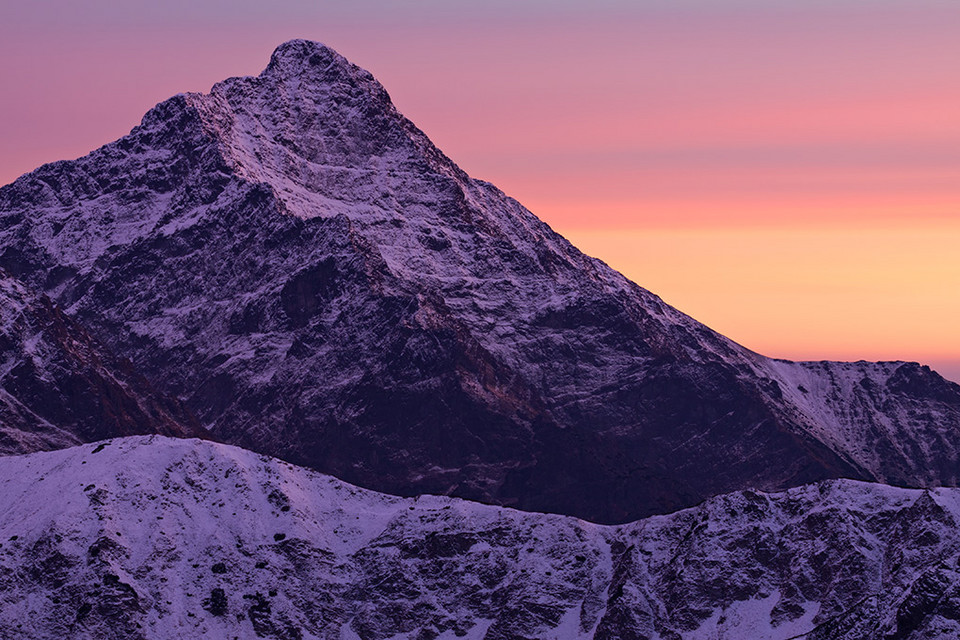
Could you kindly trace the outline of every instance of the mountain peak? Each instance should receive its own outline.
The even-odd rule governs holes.
[[[899,373],[887,366],[772,362],[721,337],[576,249],[516,202],[488,183],[470,179],[394,107],[386,91],[372,76],[320,43],[296,40],[280,45],[263,73],[219,82],[206,94],[183,94],[157,106],[131,134],[78,160],[46,167],[0,190],[0,265],[71,314],[114,352],[129,359],[162,393],[179,398],[215,436],[333,473],[349,481],[398,493],[441,493],[610,522],[670,511],[743,486],[772,489],[838,476],[926,485],[959,484],[956,461],[960,447],[960,399],[925,371]]]
[[[283,188],[290,182],[307,182],[310,189],[316,186],[312,169],[319,165],[358,168],[385,161],[391,164],[427,165],[446,174],[459,172],[425,135],[395,108],[385,88],[367,71],[353,64],[337,52],[321,43],[301,39],[285,42],[274,51],[265,70],[257,76],[230,78],[213,86],[209,94],[191,96],[191,102],[205,123],[208,132],[220,140],[222,149],[235,166],[248,171],[246,176]]]
[[[319,42],[302,39],[295,39],[283,43],[275,49],[266,68],[260,75],[260,79],[271,78],[287,80],[293,79],[306,86],[340,84],[356,89],[373,96],[382,104],[392,106],[389,97],[381,84],[367,71],[352,63],[332,48]]]
[[[272,54],[267,68],[264,73],[280,73],[287,72],[302,73],[309,70],[324,69],[335,66],[341,69],[357,70],[367,75],[370,75],[351,63],[333,49],[319,42],[302,39],[293,39],[278,46]]]
[[[281,97],[288,102],[303,97],[319,102],[332,97],[337,99],[350,98],[350,103],[362,99],[366,104],[362,114],[369,116],[376,112],[392,112],[399,117],[385,89],[371,73],[352,63],[333,49],[319,42],[302,39],[294,39],[279,45],[271,55],[268,65],[258,77],[231,78],[214,86],[210,93],[214,95],[234,86],[254,83],[261,91],[281,88]],[[294,87],[291,83],[295,83],[296,92],[290,92]],[[371,109],[372,104],[378,108]]]
[[[390,114],[399,117],[386,91],[369,72],[355,65],[331,48],[322,43],[296,38],[278,46],[271,55],[268,65],[259,76],[232,77],[215,84],[209,94],[195,93],[180,93],[158,104],[145,115],[142,124],[148,126],[171,124],[182,128],[184,119],[193,119],[193,114],[199,113],[208,126],[207,131],[217,137],[224,132],[223,124],[236,121],[236,112],[249,113],[251,117],[261,121],[268,112],[287,112],[291,106],[296,114],[305,117],[322,112],[327,116],[336,114],[336,107],[345,105],[342,115],[361,115],[368,118]],[[356,106],[362,102],[365,108],[357,111]]]

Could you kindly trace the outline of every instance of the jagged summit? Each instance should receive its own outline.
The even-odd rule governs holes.
[[[516,202],[488,183],[470,179],[393,107],[384,89],[371,76],[320,44],[293,40],[278,49],[260,76],[226,79],[206,94],[181,94],[155,107],[129,135],[74,161],[46,165],[0,190],[0,266],[52,299],[119,354],[129,358],[160,390],[178,397],[219,438],[325,471],[364,486],[399,494],[440,493],[611,522],[675,510],[718,493],[752,487],[776,489],[835,476],[923,485],[956,484],[960,451],[960,388],[919,367],[897,363],[793,363],[769,360],[727,340],[574,247]]]
[[[334,67],[341,73],[349,73],[355,76],[365,76],[372,81],[376,82],[370,73],[351,63],[344,57],[331,48],[320,42],[297,38],[285,42],[279,45],[271,55],[269,63],[263,74],[275,73],[299,75],[305,71],[305,67],[321,68],[325,71]]]
[[[386,91],[370,72],[352,63],[336,51],[323,43],[302,39],[293,39],[278,46],[271,55],[269,63],[259,77],[272,76],[288,79],[294,78],[299,82],[314,84],[333,84],[342,83],[361,86],[381,100],[381,104],[391,104]]]
[[[469,178],[440,152],[420,130],[396,110],[383,86],[369,73],[322,44],[304,40],[292,40],[276,48],[267,67],[259,76],[231,78],[215,85],[207,95],[191,94],[187,100],[199,112],[211,136],[218,138],[227,161],[254,178],[261,179],[283,191],[292,184],[316,193],[316,167],[332,166],[358,171],[379,171],[386,167],[402,172],[437,172],[465,180]],[[296,211],[299,215],[319,215],[313,212]]]

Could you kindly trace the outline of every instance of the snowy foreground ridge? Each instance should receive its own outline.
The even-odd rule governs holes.
[[[827,481],[772,494],[747,491],[716,497],[695,508],[619,526],[594,525],[571,517],[530,513],[443,497],[400,498],[363,490],[322,474],[227,445],[157,436],[133,436],[56,451],[0,459],[0,637],[120,639],[219,638],[337,639],[530,638],[768,639],[945,638],[960,634],[960,489],[909,490],[853,481]]]

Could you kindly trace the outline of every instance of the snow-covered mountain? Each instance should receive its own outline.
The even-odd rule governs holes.
[[[960,388],[919,365],[904,363],[790,363],[768,359],[744,349],[670,307],[597,260],[585,256],[493,185],[469,178],[393,107],[385,90],[368,74],[321,44],[298,40],[279,46],[261,76],[224,80],[206,94],[181,94],[153,108],[129,135],[78,160],[49,164],[0,189],[0,267],[50,298],[164,392],[177,397],[220,439],[318,469],[363,486],[398,494],[437,493],[618,523],[699,503],[703,498],[748,487],[778,489],[827,478],[847,477],[919,486],[958,483],[960,445]]]
[[[44,296],[29,292],[23,285],[0,270],[0,454],[20,453],[65,447],[122,435],[158,433],[183,437],[203,435],[204,431],[179,401],[157,393],[144,378],[135,372],[130,363],[114,356]]]
[[[722,638],[836,640],[891,638],[918,640],[960,635],[960,489],[910,490],[846,480],[827,481],[774,494],[746,491],[714,498],[697,507],[620,526],[602,526],[563,516],[524,512],[441,497],[399,498],[360,489],[327,476],[230,446],[204,441],[138,436],[0,460],[0,638],[120,640],[186,638],[362,639],[595,639],[718,640]]]

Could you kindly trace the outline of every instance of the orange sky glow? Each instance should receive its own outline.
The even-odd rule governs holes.
[[[960,381],[960,143],[960,3],[930,0],[860,2],[715,0],[483,3],[429,0],[420,3],[288,1],[264,7],[248,0],[148,3],[101,0],[4,8],[0,23],[0,184],[45,162],[80,155],[129,131],[151,105],[179,91],[204,91],[221,78],[260,72],[274,46],[296,36],[324,41],[380,78],[401,110],[469,173],[499,185],[589,254],[599,257],[673,305],[750,348],[770,356],[810,359],[917,359]]]

